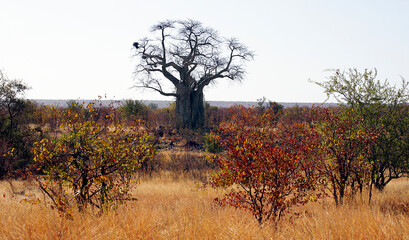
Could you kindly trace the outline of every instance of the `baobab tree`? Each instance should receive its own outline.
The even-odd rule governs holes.
[[[253,59],[253,53],[250,51],[235,38],[226,39],[221,37],[214,29],[205,27],[199,22],[192,20],[175,21],[167,20],[151,27],[152,38],[145,38],[133,44],[135,48],[135,56],[141,61],[136,65],[135,78],[139,81],[135,86],[154,90],[162,95],[176,97],[176,112],[182,127],[199,128],[204,125],[204,98],[203,91],[205,87],[219,79],[228,79],[236,81],[242,81],[245,75],[244,62]]]

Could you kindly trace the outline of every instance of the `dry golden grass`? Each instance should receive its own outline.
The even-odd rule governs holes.
[[[90,213],[84,214],[75,213],[72,221],[60,216],[56,211],[45,207],[43,203],[35,205],[22,201],[23,198],[31,198],[25,194],[34,194],[42,200],[42,194],[33,187],[23,182],[13,182],[13,189],[8,182],[0,182],[0,239],[409,239],[409,215],[404,209],[409,200],[409,182],[405,180],[395,181],[388,186],[384,193],[375,193],[373,203],[371,207],[360,201],[351,202],[336,208],[330,200],[326,203],[312,203],[299,209],[304,213],[296,217],[289,215],[279,223],[277,227],[270,225],[259,226],[251,215],[242,211],[231,208],[222,208],[215,206],[212,202],[213,198],[222,194],[222,192],[210,189],[205,190],[197,189],[194,181],[181,178],[176,180],[167,174],[162,174],[149,179],[143,179],[133,193],[139,200],[120,207],[116,210],[99,217],[95,214]]]

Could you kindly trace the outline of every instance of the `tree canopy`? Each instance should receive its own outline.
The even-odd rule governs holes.
[[[371,153],[367,160],[371,163],[371,184],[381,190],[393,179],[398,178],[409,172],[409,141],[408,137],[409,133],[409,122],[408,107],[409,93],[408,89],[409,83],[402,78],[402,83],[400,87],[390,85],[388,81],[381,81],[377,79],[377,69],[370,70],[365,69],[363,73],[354,68],[347,71],[340,71],[339,69],[331,70],[334,74],[328,78],[328,80],[317,84],[323,88],[328,97],[333,96],[347,108],[354,109],[365,126],[373,131],[379,132],[380,134],[376,143],[371,149]]]
[[[139,83],[135,86],[154,90],[165,96],[172,96],[176,98],[176,112],[181,119],[184,127],[200,127],[204,124],[203,101],[203,89],[217,79],[228,79],[238,81],[243,80],[245,73],[244,62],[253,59],[253,53],[249,50],[235,38],[224,39],[214,29],[205,27],[199,22],[192,20],[182,20],[176,21],[168,20],[151,26],[152,38],[145,38],[133,44],[135,48],[135,57],[139,57],[139,62],[136,67],[135,75]]]

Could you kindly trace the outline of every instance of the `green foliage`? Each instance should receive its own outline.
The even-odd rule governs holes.
[[[328,98],[332,96],[341,103],[345,103],[352,107],[368,107],[368,105],[377,104],[393,104],[406,103],[408,100],[407,88],[409,84],[402,78],[402,87],[398,89],[398,88],[389,85],[387,81],[382,82],[376,79],[377,77],[377,69],[369,70],[365,69],[363,74],[355,68],[347,70],[349,72],[342,72],[338,69],[332,70],[328,70],[335,73],[329,77],[329,80],[322,83],[316,82],[315,83],[322,87]]]
[[[80,211],[85,210],[89,204],[103,211],[133,198],[129,195],[130,186],[136,170],[140,167],[143,162],[150,161],[154,156],[155,152],[152,142],[152,135],[141,127],[143,122],[139,121],[130,127],[119,124],[113,111],[104,116],[99,116],[105,121],[94,121],[97,111],[92,102],[85,109],[82,105],[78,105],[89,113],[92,117],[88,118],[83,114],[69,110],[60,112],[58,127],[62,132],[56,136],[45,138],[33,144],[34,157],[37,167],[43,174],[38,181],[42,190],[50,197],[57,208],[69,216],[70,209],[75,203]]]
[[[339,102],[347,104],[343,107],[354,110],[358,114],[364,125],[372,130],[380,133],[378,140],[374,146],[370,149],[371,153],[367,160],[371,165],[371,185],[375,185],[378,189],[382,190],[392,179],[401,177],[409,173],[409,114],[407,104],[409,99],[408,86],[409,83],[402,79],[401,87],[392,86],[386,81],[382,82],[377,79],[377,70],[366,70],[362,73],[355,69],[350,69],[346,72],[342,72],[338,69],[331,71],[335,73],[327,81],[317,84],[323,88],[328,97],[334,96]]]
[[[128,118],[129,119],[137,119],[143,109],[145,108],[145,106],[141,101],[129,99],[126,99],[121,105],[120,110],[124,117]]]
[[[154,103],[149,103],[148,105],[149,109],[154,110],[158,109],[158,105]]]
[[[120,110],[124,116],[128,119],[147,119],[147,116],[149,112],[150,108],[143,103],[142,101],[128,99],[124,101],[124,102],[120,108]]]
[[[80,103],[79,103],[75,100],[69,100],[65,103],[67,104],[67,109],[75,112],[79,112],[84,108],[82,108]]]
[[[219,153],[223,150],[222,149],[219,143],[214,139],[212,134],[206,134],[205,137],[205,142],[204,147],[205,145],[205,150],[210,153]]]
[[[24,94],[24,93],[29,87],[20,80],[9,80],[0,70],[0,102],[1,120],[1,124],[0,128],[2,136],[7,136],[12,139],[13,133],[17,129],[18,121],[17,122],[18,115],[22,113],[25,105],[23,100],[21,98]]]
[[[35,110],[35,105],[31,102],[23,99],[24,94],[29,88],[25,83],[20,80],[11,80],[7,78],[4,73],[0,71],[0,144],[3,145],[0,151],[0,178],[9,175],[15,176],[23,173],[29,164],[32,157],[30,151],[30,146],[33,140],[33,134],[28,125],[32,119],[32,115]]]
[[[275,114],[277,114],[281,112],[283,110],[284,106],[276,102],[269,101],[269,108],[271,108]]]
[[[284,108],[282,105],[272,101],[268,100],[268,103],[266,97],[261,97],[263,98],[257,99],[257,107],[261,113],[263,112],[267,109],[273,109],[273,111],[276,115],[277,114]]]

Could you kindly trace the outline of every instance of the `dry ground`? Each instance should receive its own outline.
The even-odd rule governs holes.
[[[43,196],[34,186],[27,182],[13,181],[12,185],[6,181],[0,182],[0,239],[409,239],[409,181],[404,179],[393,182],[388,186],[384,193],[376,193],[371,207],[360,201],[350,202],[340,207],[335,207],[331,201],[310,204],[300,208],[301,215],[285,219],[276,227],[269,225],[259,226],[252,216],[240,210],[229,208],[220,208],[212,203],[213,198],[222,194],[222,192],[210,189],[206,190],[198,189],[195,181],[184,178],[175,179],[166,172],[143,180],[135,189],[134,194],[139,200],[120,207],[119,209],[99,217],[95,214],[90,213],[84,214],[74,213],[74,221],[59,216],[58,212],[44,205]],[[23,200],[37,198],[43,201],[39,204],[32,204]]]

